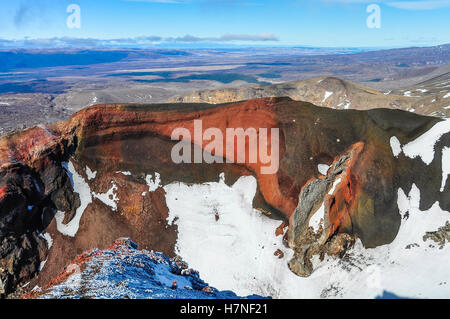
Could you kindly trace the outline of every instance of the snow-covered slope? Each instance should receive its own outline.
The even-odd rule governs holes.
[[[181,183],[174,183],[165,187],[168,206],[170,211],[169,222],[178,225],[177,253],[193,267],[201,272],[204,279],[219,289],[229,289],[240,295],[255,294],[277,298],[374,298],[383,295],[384,290],[404,297],[423,298],[444,298],[450,296],[450,249],[449,245],[440,246],[430,239],[424,240],[425,234],[436,230],[450,220],[450,213],[440,210],[438,202],[428,211],[419,211],[420,192],[415,185],[407,197],[402,189],[398,190],[398,205],[403,218],[399,233],[393,243],[372,249],[365,249],[359,240],[351,250],[342,258],[326,257],[324,261],[314,260],[315,271],[309,278],[298,277],[288,269],[287,262],[292,256],[292,250],[283,245],[282,236],[275,236],[275,230],[282,222],[269,219],[260,212],[252,208],[252,201],[256,191],[256,180],[252,177],[242,177],[230,188],[223,182],[189,186]],[[285,257],[280,259],[273,253],[280,249]]]
[[[125,298],[138,299],[168,299],[172,298],[183,299],[240,299],[235,294],[229,291],[220,291],[207,285],[200,277],[198,272],[188,268],[186,264],[177,259],[170,259],[160,253],[137,249],[137,245],[127,239],[119,239],[116,243],[106,250],[95,249],[80,256],[62,272],[56,280],[57,284],[43,290],[37,287],[30,293],[29,297],[46,299],[51,298],[72,298],[119,299]],[[261,298],[258,296],[250,296],[246,298]]]

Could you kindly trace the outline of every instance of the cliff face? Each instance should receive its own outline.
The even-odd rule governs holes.
[[[65,122],[35,128],[3,137],[0,145],[0,293],[9,293],[31,281],[28,287],[47,284],[53,277],[81,252],[94,248],[104,249],[118,237],[131,237],[144,249],[160,251],[169,256],[176,255],[177,225],[168,221],[167,185],[175,183],[198,184],[223,180],[231,186],[242,176],[253,176],[258,183],[252,206],[289,226],[285,236],[286,242],[295,253],[288,266],[298,275],[307,276],[314,270],[310,260],[316,255],[342,255],[358,238],[366,248],[392,243],[399,230],[401,217],[397,203],[399,188],[407,192],[417,186],[421,192],[420,209],[427,210],[437,201],[443,210],[450,210],[449,182],[443,182],[445,148],[450,145],[448,122],[400,111],[383,109],[367,111],[341,111],[318,107],[286,98],[265,98],[230,104],[100,105],[87,108],[77,113]],[[175,128],[185,128],[194,136],[194,120],[202,120],[203,129],[255,128],[261,138],[261,129],[279,128],[280,169],[272,174],[262,174],[261,169],[265,164],[259,159],[255,162],[246,157],[244,163],[174,163],[171,158],[172,149],[177,142],[170,139]],[[424,133],[431,135],[422,146],[432,151],[431,159],[421,153],[415,154],[414,146]],[[218,158],[237,158],[236,145],[230,154],[218,149],[210,152]],[[208,143],[204,140],[193,141],[193,154],[198,147],[205,149]],[[283,225],[276,230],[278,234],[284,234]],[[224,139],[223,144],[230,148],[229,142]],[[330,169],[319,171],[319,165]]]

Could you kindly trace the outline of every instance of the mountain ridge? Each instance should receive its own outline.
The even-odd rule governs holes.
[[[237,88],[196,91],[186,95],[172,97],[168,102],[179,103],[208,103],[217,104],[245,100],[255,98],[288,96],[294,100],[309,102],[315,105],[338,109],[351,109],[364,110],[382,108],[399,109],[425,115],[444,117],[449,116],[450,109],[446,108],[450,102],[445,97],[448,90],[444,92],[435,91],[435,94],[422,96],[424,92],[430,91],[418,84],[416,90],[410,89],[397,90],[383,93],[377,90],[334,77],[319,77],[306,80],[295,81],[269,85],[244,88]],[[443,77],[443,81],[449,81],[448,74],[437,78]],[[411,96],[411,91],[418,91],[419,96]],[[423,82],[430,83],[434,79]]]

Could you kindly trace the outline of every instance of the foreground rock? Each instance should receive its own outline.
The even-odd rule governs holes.
[[[426,211],[432,208],[443,218],[419,234],[421,238],[428,232],[440,232],[429,236],[445,242],[440,229],[450,217],[448,151],[450,144],[450,122],[396,110],[342,111],[319,107],[287,98],[266,98],[222,105],[192,104],[142,105],[98,105],[80,111],[64,122],[46,126],[40,126],[3,137],[0,141],[0,273],[4,295],[19,289],[27,290],[37,285],[43,288],[78,255],[93,248],[104,249],[118,237],[132,237],[143,249],[159,251],[170,257],[184,254],[193,256],[202,249],[179,248],[191,240],[187,234],[196,224],[186,226],[184,218],[201,207],[190,206],[192,195],[179,205],[178,198],[184,198],[179,189],[190,190],[188,185],[217,185],[221,192],[229,190],[233,202],[251,202],[251,207],[267,214],[276,224],[270,232],[284,235],[289,248],[277,247],[267,255],[288,267],[299,276],[313,275],[318,259],[323,260],[328,256],[344,257],[354,243],[368,249],[393,243],[412,210]],[[175,164],[171,159],[172,148],[177,142],[170,139],[173,129],[181,127],[193,132],[193,122],[199,119],[203,120],[203,128],[280,129],[280,168],[275,174],[261,174],[262,162],[227,163]],[[205,189],[206,211],[199,211],[199,220],[205,216],[216,225],[231,225],[224,230],[237,229],[219,204],[216,193]],[[223,233],[216,244],[234,240],[228,233]],[[262,234],[259,229],[248,226],[253,240]],[[212,155],[223,158],[231,155],[216,150]],[[267,245],[256,245],[249,249],[268,250]],[[259,289],[256,282],[247,284],[248,289]],[[265,291],[265,295],[276,295],[280,290]],[[209,143],[202,141],[194,146],[204,148]],[[263,216],[262,227],[266,227],[269,217]],[[323,296],[329,296],[332,289],[324,288]],[[255,180],[255,193],[247,193]],[[280,260],[274,253],[278,248],[282,252]],[[24,253],[14,253],[22,244]],[[208,257],[206,252],[194,260]],[[251,254],[242,251],[238,258]],[[246,223],[256,222],[253,215]],[[201,228],[194,235],[208,231]],[[239,204],[231,210],[241,211]],[[417,243],[405,238],[407,244]],[[234,200],[236,191],[241,199]],[[231,156],[236,157],[235,148]]]
[[[137,245],[128,239],[118,239],[109,247],[105,250],[94,249],[79,256],[45,287],[34,287],[31,292],[22,296],[22,298],[45,299],[125,299],[237,299],[242,299],[230,291],[219,291],[201,280],[198,272],[190,268],[179,259],[167,258],[163,254],[151,251],[139,250]],[[253,295],[245,298],[260,298],[259,296]]]

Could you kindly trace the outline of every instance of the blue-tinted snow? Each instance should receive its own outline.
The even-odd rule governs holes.
[[[67,269],[75,272],[65,282],[51,288],[43,294],[40,298],[95,298],[120,299],[124,298],[139,299],[241,299],[231,291],[220,291],[210,287],[200,277],[198,272],[187,268],[185,264],[178,260],[169,258],[160,253],[143,250],[138,250],[136,245],[130,241],[106,250],[94,250],[88,253],[89,260],[80,267],[71,264]],[[253,295],[244,298],[257,299],[262,297]],[[177,288],[173,288],[175,280]]]

